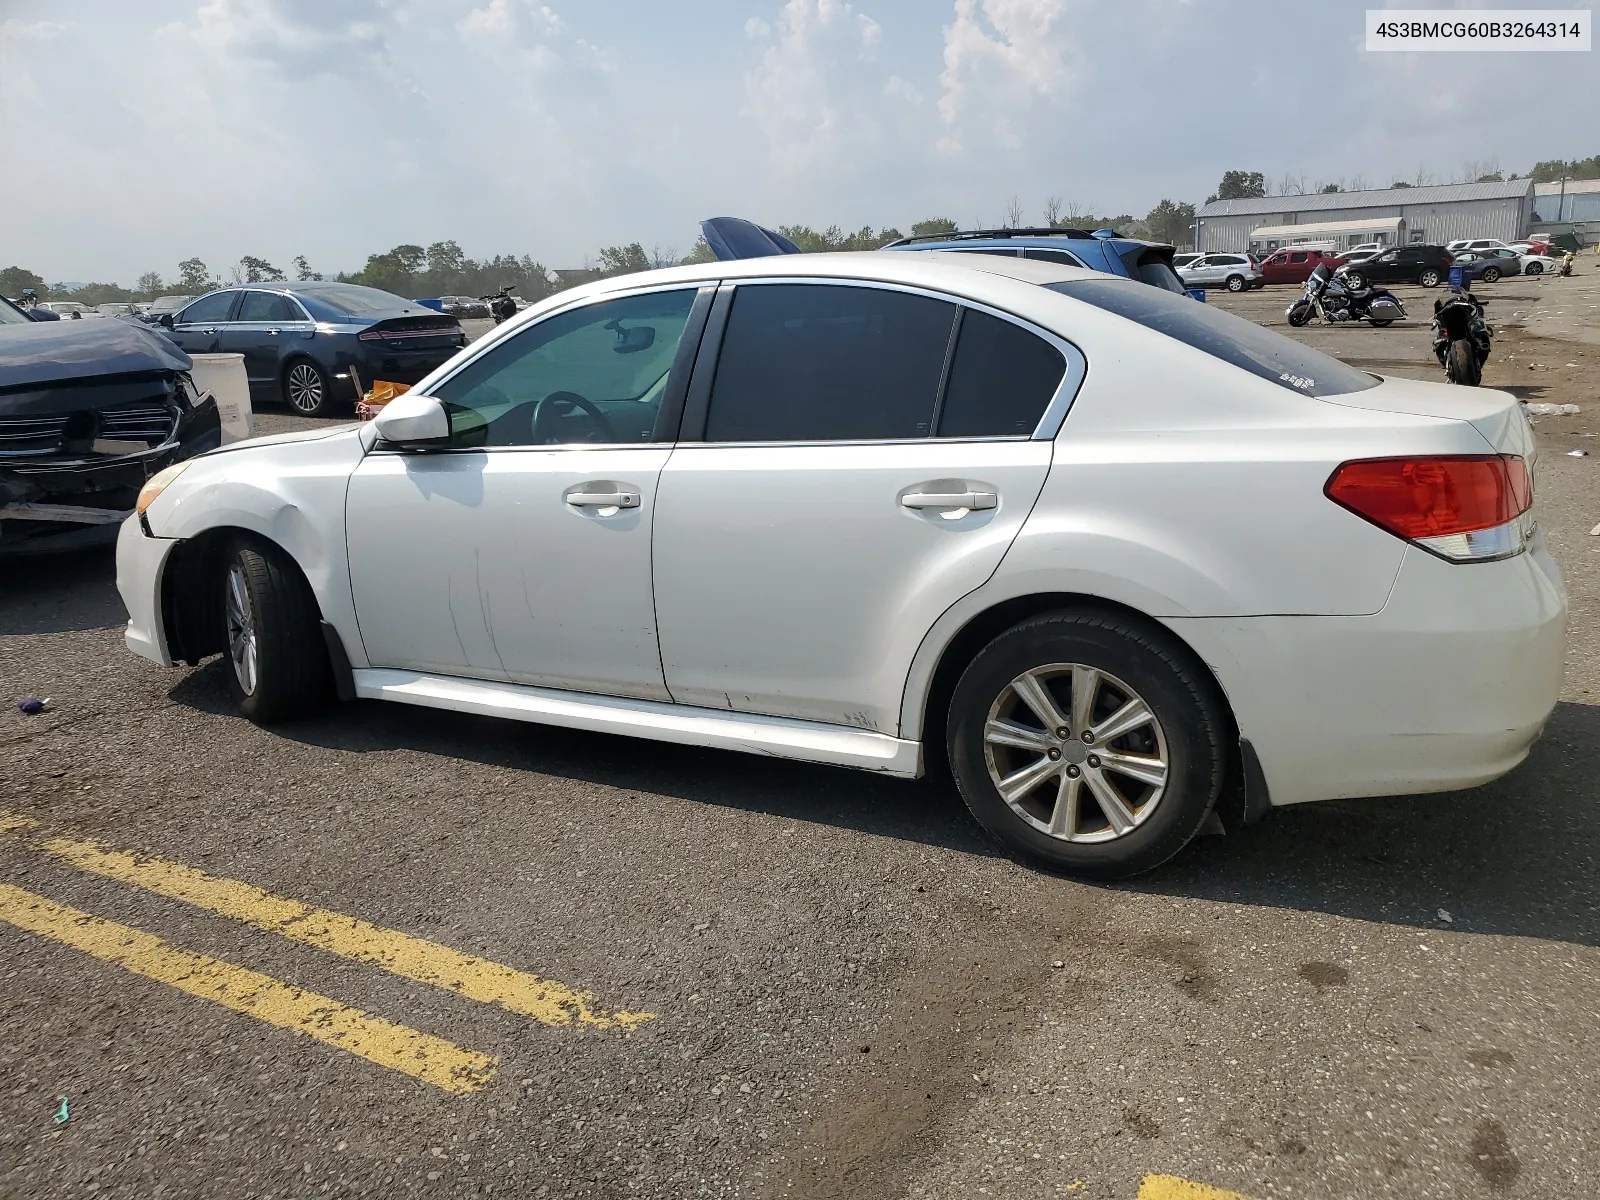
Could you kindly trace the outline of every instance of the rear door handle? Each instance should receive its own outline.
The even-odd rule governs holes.
[[[981,510],[994,509],[997,505],[997,494],[993,492],[969,492],[958,493],[909,493],[901,497],[902,506],[913,509],[936,508],[963,508],[971,510]]]
[[[640,507],[640,493],[629,491],[614,491],[612,492],[575,492],[567,495],[566,502],[570,505],[581,507],[600,507],[633,508]]]

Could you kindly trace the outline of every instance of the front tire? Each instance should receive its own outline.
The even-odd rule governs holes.
[[[1429,268],[1422,271],[1419,276],[1418,283],[1425,288],[1432,288],[1438,286],[1441,280],[1440,273],[1435,269]]]
[[[1534,262],[1528,264],[1523,273],[1531,276],[1542,274],[1544,269],[1541,263]]]
[[[981,825],[1014,852],[1083,877],[1114,880],[1151,870],[1178,853],[1199,830],[1214,806],[1226,768],[1227,722],[1212,682],[1169,637],[1115,613],[1066,610],[1032,618],[1003,633],[978,653],[955,686],[946,728],[950,766],[964,800]]]
[[[1306,301],[1301,301],[1292,306],[1287,315],[1287,319],[1290,326],[1298,328],[1307,324],[1312,317],[1312,305]]]
[[[1226,280],[1225,286],[1228,291],[1234,293],[1244,292],[1246,284],[1244,278],[1237,275],[1231,275]]]
[[[310,417],[324,417],[332,415],[333,406],[331,382],[321,367],[314,361],[302,358],[291,361],[285,368],[282,380],[282,391],[285,402],[299,415]]]
[[[229,689],[242,714],[254,723],[266,725],[315,712],[324,706],[331,692],[332,678],[317,603],[308,583],[287,555],[276,547],[254,539],[238,539],[228,549],[221,578],[226,653],[229,660]]]

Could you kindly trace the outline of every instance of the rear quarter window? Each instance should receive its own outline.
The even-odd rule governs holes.
[[[1046,285],[1049,289],[1119,315],[1294,392],[1319,398],[1358,392],[1378,385],[1377,378],[1227,311],[1153,288],[1132,286],[1116,280],[1077,280]]]

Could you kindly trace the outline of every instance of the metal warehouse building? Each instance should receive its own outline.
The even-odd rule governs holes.
[[[1295,195],[1213,201],[1199,209],[1197,248],[1204,252],[1264,252],[1295,243],[1332,242],[1337,250],[1366,242],[1443,244],[1455,239],[1496,238],[1512,243],[1526,237],[1534,214],[1534,184],[1526,179],[1517,181],[1404,188],[1324,194]]]

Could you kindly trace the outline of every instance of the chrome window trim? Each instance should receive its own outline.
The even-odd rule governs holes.
[[[1028,440],[1049,441],[1056,437],[1087,374],[1087,360],[1075,345],[1058,335],[1014,314],[954,293],[918,286],[875,280],[838,277],[772,276],[752,279],[736,279],[725,281],[736,291],[743,286],[777,284],[817,284],[825,286],[866,287],[923,296],[978,311],[1015,325],[1041,338],[1063,355],[1066,365],[1062,378],[1033,432],[1024,439],[1016,435],[996,435],[980,437],[937,437],[890,439],[817,440],[773,442],[699,442],[695,445],[742,446],[881,444],[907,445],[933,443]],[[717,346],[719,359],[723,347]]]

